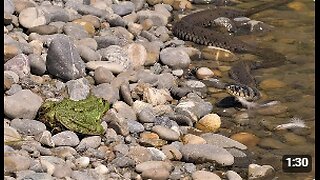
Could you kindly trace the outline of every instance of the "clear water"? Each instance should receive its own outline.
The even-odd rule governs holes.
[[[239,38],[250,43],[254,43],[262,47],[271,48],[285,55],[289,61],[286,65],[265,69],[260,69],[254,72],[255,77],[260,82],[267,79],[276,79],[286,84],[284,87],[265,90],[261,91],[269,97],[267,99],[279,101],[288,108],[287,112],[278,115],[268,116],[259,115],[255,113],[250,119],[250,124],[245,126],[238,126],[233,123],[229,123],[228,117],[222,117],[222,121],[229,130],[230,135],[239,132],[249,132],[255,135],[261,139],[270,138],[280,141],[286,144],[286,148],[272,149],[266,149],[258,145],[249,149],[254,155],[256,164],[270,164],[275,168],[277,177],[281,180],[292,179],[302,180],[313,179],[315,172],[314,168],[310,173],[283,173],[281,166],[281,159],[284,154],[310,154],[313,158],[313,165],[314,167],[315,143],[315,52],[315,5],[313,0],[295,0],[294,3],[298,4],[295,9],[291,8],[286,5],[281,6],[258,13],[250,17],[252,19],[262,21],[275,27],[272,31],[262,35],[256,36],[252,35]],[[287,123],[291,117],[298,117],[306,121],[306,125],[311,128],[305,133],[297,131],[276,131],[266,128],[266,124],[274,127],[279,124]],[[287,142],[284,137],[288,133],[293,133],[302,139],[302,142],[294,144]],[[245,9],[266,1],[259,0],[255,1],[249,1],[236,5],[240,8]],[[207,60],[192,62],[197,66],[201,66],[216,67],[216,63],[211,62]],[[213,94],[209,99],[213,103],[222,98]],[[228,80],[227,72],[225,72],[222,79]],[[208,6],[197,5],[196,8],[207,8]]]

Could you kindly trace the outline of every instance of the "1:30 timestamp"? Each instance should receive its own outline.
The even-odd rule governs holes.
[[[295,173],[303,173],[310,172],[312,169],[312,157],[309,155],[284,155],[282,158],[282,168],[284,172]]]

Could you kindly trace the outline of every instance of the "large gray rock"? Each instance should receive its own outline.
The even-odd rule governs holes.
[[[35,118],[38,111],[38,110],[42,104],[43,101],[41,97],[29,90],[22,90],[18,92],[11,96],[5,96],[4,99],[4,114],[8,117],[13,119],[16,118],[33,119]]]
[[[49,47],[47,54],[46,64],[48,72],[53,75],[65,80],[70,80],[79,78],[84,76],[85,74],[85,65],[74,45],[67,36],[63,35],[60,35],[53,39]]]
[[[187,162],[205,163],[206,162],[214,162],[220,165],[224,166],[228,166],[233,164],[234,162],[234,157],[226,150],[218,146],[213,145],[209,144],[186,144],[188,145],[183,145],[180,150],[183,156],[183,159]]]
[[[191,62],[191,60],[189,56],[185,51],[180,48],[169,47],[164,49],[160,52],[160,59],[162,63],[171,67],[175,69],[182,68],[187,68]]]
[[[36,135],[46,130],[46,126],[42,122],[34,120],[24,119],[13,119],[10,124],[13,128],[18,129],[16,130],[22,134],[27,135]]]

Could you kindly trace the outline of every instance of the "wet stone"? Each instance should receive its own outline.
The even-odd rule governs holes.
[[[232,165],[234,162],[234,157],[226,150],[221,147],[215,145],[209,144],[186,144],[188,145],[183,145],[181,148],[181,152],[183,156],[183,159],[187,162],[194,162],[198,163],[209,162],[214,162],[219,164],[220,165],[225,166]]]
[[[233,147],[237,148],[241,150],[245,150],[248,148],[243,144],[241,144],[241,143],[224,136],[219,134],[207,133],[206,134],[202,134],[201,137],[205,139],[208,144],[212,144],[220,147],[229,148]]]

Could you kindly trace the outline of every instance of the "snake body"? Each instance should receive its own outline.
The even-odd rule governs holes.
[[[234,64],[229,72],[230,76],[238,83],[249,86],[256,87],[255,79],[251,75],[251,70],[263,67],[271,67],[283,65],[286,59],[285,56],[280,53],[276,52],[271,49],[257,47],[242,41],[232,36],[221,33],[207,28],[214,24],[214,20],[220,17],[223,17],[231,19],[238,17],[248,17],[256,13],[272,7],[287,3],[291,0],[279,0],[275,2],[263,4],[252,8],[246,11],[227,8],[217,8],[205,10],[188,15],[182,18],[173,25],[172,31],[175,36],[183,40],[190,41],[201,45],[214,46],[226,49],[236,53],[249,53],[261,57],[263,61],[253,62],[248,62],[240,61]],[[225,88],[231,92],[233,91],[247,89],[241,86],[243,88]],[[242,95],[246,93],[233,92],[234,95]],[[233,87],[237,86],[229,86]]]

